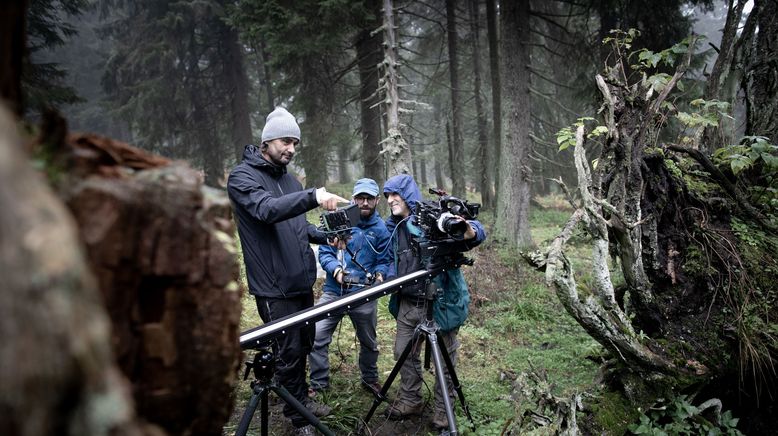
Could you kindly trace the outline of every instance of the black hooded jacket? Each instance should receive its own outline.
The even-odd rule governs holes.
[[[274,165],[262,157],[259,147],[252,145],[246,145],[242,162],[233,169],[229,177],[227,186],[228,194],[234,208],[243,253],[250,293],[261,297],[284,298],[310,293],[316,277],[316,266],[314,254],[308,242],[326,244],[326,236],[306,220],[305,213],[318,206],[314,188],[304,190],[300,182],[282,167]]]

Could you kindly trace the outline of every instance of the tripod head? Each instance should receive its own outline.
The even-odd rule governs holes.
[[[258,348],[253,360],[249,362],[244,362],[245,367],[246,366],[243,379],[248,379],[249,374],[253,372],[254,377],[259,381],[264,383],[271,382],[275,369],[275,357],[272,349],[269,345],[265,345]]]

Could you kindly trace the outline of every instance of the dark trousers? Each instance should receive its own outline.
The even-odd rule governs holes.
[[[304,405],[308,400],[308,385],[306,381],[306,359],[313,346],[315,334],[315,324],[312,324],[289,330],[286,334],[274,340],[273,347],[276,358],[276,368],[275,373],[276,381],[283,386],[299,401]],[[313,292],[305,295],[288,298],[275,298],[255,297],[259,314],[263,322],[267,323],[313,306]],[[283,412],[292,422],[295,427],[300,427],[308,424],[306,420],[289,405],[285,405]]]

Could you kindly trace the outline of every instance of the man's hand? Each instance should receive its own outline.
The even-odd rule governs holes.
[[[343,284],[344,271],[340,268],[337,268],[335,271],[333,276],[337,283],[342,284]]]
[[[350,238],[350,236],[346,236],[342,238],[337,236],[333,236],[335,237],[328,238],[328,245],[329,245],[339,250],[343,250],[346,249],[346,245],[348,241]]]
[[[383,275],[380,273],[376,273],[375,278],[375,282],[378,283],[382,283],[384,280]]]
[[[474,228],[470,225],[470,223],[466,221],[468,227],[463,236],[464,240],[467,240],[472,239],[476,237],[476,232]]]
[[[349,200],[343,198],[335,194],[327,192],[325,187],[321,187],[316,190],[316,199],[320,207],[330,211],[337,209],[337,203],[349,203]]]

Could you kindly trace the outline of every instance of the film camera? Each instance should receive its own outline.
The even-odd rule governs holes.
[[[416,209],[417,223],[423,230],[427,239],[431,241],[438,241],[451,239],[462,240],[464,234],[468,227],[468,223],[456,217],[473,220],[477,217],[481,205],[476,203],[471,204],[464,200],[448,195],[443,190],[430,188],[429,192],[440,197],[435,201],[424,201],[417,203]]]

